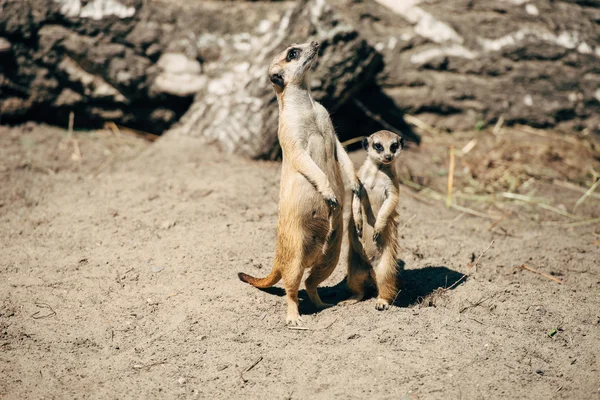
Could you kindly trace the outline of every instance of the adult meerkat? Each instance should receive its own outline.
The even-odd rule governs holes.
[[[363,140],[363,147],[367,152],[367,158],[357,174],[364,187],[365,193],[361,198],[354,196],[351,219],[348,225],[349,235],[349,249],[347,282],[353,296],[343,304],[353,304],[363,299],[367,282],[375,283],[378,293],[376,304],[377,311],[387,309],[396,296],[397,256],[399,249],[397,233],[398,221],[399,184],[396,174],[395,160],[404,146],[403,139],[390,131],[382,130]]]
[[[283,155],[280,188],[276,254],[273,269],[266,278],[255,278],[244,273],[238,273],[240,279],[258,288],[268,288],[283,279],[286,292],[287,310],[286,323],[297,324],[300,319],[298,308],[298,292],[305,269],[311,269],[305,284],[308,297],[319,309],[330,305],[322,302],[317,291],[317,286],[331,274],[338,262],[342,240],[344,187],[340,167],[350,180],[352,192],[359,193],[360,186],[352,163],[336,136],[329,114],[323,106],[312,99],[305,77],[316,57],[319,46],[317,42],[293,44],[276,56],[270,66],[268,74],[276,93],[279,107],[279,121],[278,136]]]

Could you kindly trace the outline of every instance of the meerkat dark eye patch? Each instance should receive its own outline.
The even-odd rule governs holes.
[[[384,149],[382,145],[380,144],[382,143],[375,143],[374,142],[373,147],[378,153],[381,153]]]
[[[269,77],[271,82],[276,85],[282,88],[284,87],[284,79],[282,73],[278,73],[272,73]]]
[[[291,60],[297,59],[300,54],[300,50],[295,48],[291,49],[290,49],[287,55],[286,60],[288,62],[293,61]]]
[[[368,138],[365,137],[362,141],[362,146],[364,150],[367,150],[369,145],[369,143]]]
[[[392,143],[390,146],[390,152],[395,153],[398,149],[398,143]]]

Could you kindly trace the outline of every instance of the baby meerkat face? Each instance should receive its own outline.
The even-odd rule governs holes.
[[[364,139],[363,142],[363,147],[367,152],[369,157],[376,162],[381,164],[388,165],[393,163],[395,159],[401,152],[404,146],[404,139],[392,132],[385,130],[381,130]]]
[[[269,68],[269,78],[273,84],[276,91],[279,92],[283,91],[286,86],[291,84],[295,84],[299,85],[304,83],[305,74],[310,68],[312,64],[317,57],[319,46],[319,42],[313,42],[301,44],[293,44],[275,57]]]

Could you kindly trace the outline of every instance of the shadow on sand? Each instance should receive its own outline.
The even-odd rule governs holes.
[[[418,269],[404,270],[404,261],[398,259],[398,286],[401,290],[394,303],[395,306],[402,307],[408,307],[420,303],[421,300],[439,288],[450,287],[464,275],[444,266],[429,266]],[[335,285],[330,287],[319,287],[319,293],[324,302],[336,304],[348,298],[350,293],[346,285],[346,278]],[[299,310],[301,314],[312,314],[317,313],[322,310],[317,309],[309,300],[305,290],[299,290]],[[277,287],[270,287],[272,288],[262,289],[264,292],[282,297],[285,296],[285,289]],[[376,291],[373,289],[367,291],[366,300],[376,295]],[[467,279],[463,279],[457,286],[464,283]]]

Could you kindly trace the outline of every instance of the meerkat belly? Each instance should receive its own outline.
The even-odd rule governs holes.
[[[363,209],[364,211],[362,215],[363,223],[363,234],[360,243],[364,253],[365,260],[372,264],[376,263],[382,255],[382,250],[373,240],[374,227],[376,222],[378,213],[385,200],[385,189],[379,186],[370,186],[368,179],[365,186],[366,193],[363,199]]]
[[[327,136],[326,134],[317,133],[312,135],[308,139],[308,151],[311,157],[317,165],[326,175],[333,190],[340,203],[343,201],[344,188],[336,152],[335,142],[332,138]]]
[[[330,229],[329,216],[329,207],[324,201],[322,196],[311,183],[301,174],[287,166],[285,161],[282,167],[282,174],[280,192],[279,215],[279,225],[282,230],[302,228],[305,237],[316,243],[323,243],[328,235]]]

